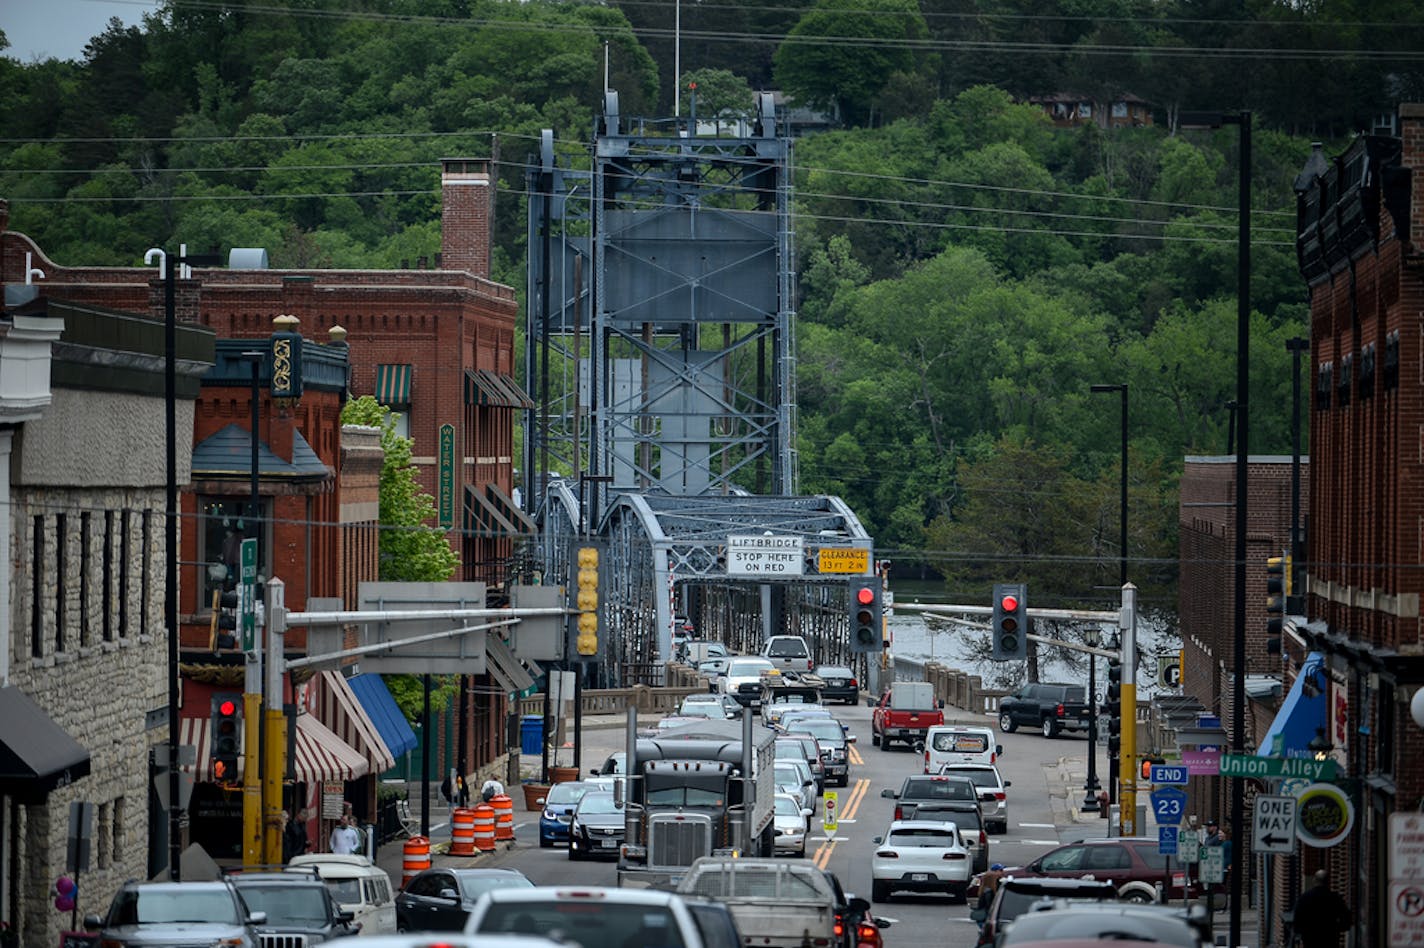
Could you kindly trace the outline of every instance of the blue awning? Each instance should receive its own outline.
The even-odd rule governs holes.
[[[1257,756],[1309,757],[1313,756],[1307,745],[1316,737],[1317,729],[1326,727],[1328,706],[1328,682],[1325,677],[1323,654],[1312,651],[1307,657],[1299,673],[1270,726],[1265,733]],[[1313,694],[1306,694],[1306,682],[1311,681]],[[1274,747],[1278,735],[1280,739],[1279,750]]]
[[[370,718],[391,754],[397,757],[416,747],[417,739],[412,729],[391,695],[379,674],[361,674],[348,679],[347,683]]]

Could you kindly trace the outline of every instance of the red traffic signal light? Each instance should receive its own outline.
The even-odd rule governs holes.
[[[1001,600],[1001,609],[1009,614],[1018,611],[1018,600],[1016,596],[1012,595],[1004,595]]]
[[[220,715],[224,717],[232,717],[236,712],[236,703],[231,699],[224,699],[219,702],[218,709]]]
[[[867,586],[862,586],[857,590],[856,597],[859,604],[863,606],[874,604],[875,599],[875,591],[871,588]]]

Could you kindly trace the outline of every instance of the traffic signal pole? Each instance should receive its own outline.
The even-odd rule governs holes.
[[[1136,798],[1139,775],[1136,752],[1136,678],[1137,660],[1135,639],[1137,619],[1137,587],[1130,582],[1122,586],[1122,607],[1119,619],[1121,646],[1122,677],[1121,694],[1121,755],[1119,761],[1119,831],[1122,836],[1137,836],[1144,828],[1136,825]]]
[[[282,637],[285,631],[284,583],[274,577],[266,585],[266,603],[269,619],[265,624],[266,653],[264,701],[262,796],[262,862],[267,865],[282,864],[282,828],[280,813],[282,809],[287,740],[287,722],[283,710],[284,647]]]

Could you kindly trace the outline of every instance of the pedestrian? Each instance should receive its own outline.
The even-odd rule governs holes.
[[[330,851],[334,854],[357,854],[360,844],[360,835],[350,818],[343,816],[333,830],[330,839]]]
[[[1314,874],[1314,884],[1299,896],[1294,906],[1292,927],[1303,948],[1339,948],[1340,934],[1352,928],[1350,909],[1344,899],[1329,887],[1327,872],[1322,869]]]
[[[1206,826],[1206,833],[1203,839],[1203,845],[1220,845],[1220,830],[1217,822],[1214,818],[1207,821]]]
[[[459,807],[468,807],[470,800],[470,793],[463,776],[456,776],[456,792],[457,802]]]
[[[309,841],[302,817],[305,815],[305,811],[298,811],[298,819],[292,820],[288,811],[283,810],[281,816],[283,827],[282,831],[283,847],[283,862],[289,862],[296,856],[304,854],[309,847]]]
[[[503,796],[505,793],[505,787],[495,778],[490,778],[483,784],[481,792],[481,797],[483,801],[488,803],[496,796]]]
[[[994,863],[987,872],[983,873],[980,878],[979,894],[975,907],[971,912],[971,917],[978,925],[981,931],[988,917],[999,882],[1003,875],[1004,867],[1002,863]]]
[[[448,805],[453,805],[455,801],[454,791],[454,787],[451,776],[447,774],[442,781],[439,787],[439,792]]]

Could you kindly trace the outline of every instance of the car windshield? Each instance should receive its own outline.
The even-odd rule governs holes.
[[[457,876],[463,898],[467,900],[473,900],[488,891],[506,888],[525,888],[532,887],[533,883],[521,874],[514,872]]]
[[[329,901],[327,891],[315,885],[264,885],[240,885],[239,890],[250,911],[267,913],[267,926],[280,927],[284,926],[301,927],[324,926],[329,920]]]
[[[950,776],[965,777],[972,781],[976,786],[990,788],[998,788],[1001,784],[997,773],[991,769],[981,768],[962,769],[958,768],[943,768],[940,774]]]
[[[785,796],[778,795],[775,799],[775,813],[778,815],[785,815],[800,816],[801,812],[801,806],[796,800]]]
[[[109,924],[114,926],[179,922],[239,924],[238,905],[228,888],[193,888],[184,890],[171,888],[152,891],[129,889],[120,893],[112,909]]]
[[[831,719],[803,718],[795,719],[789,726],[796,731],[806,733],[822,741],[827,741],[834,744],[844,743],[845,737],[844,731],[840,724]]]
[[[1195,948],[1200,942],[1189,924],[1183,919],[1164,914],[1132,913],[1121,911],[1075,911],[1070,907],[1065,909],[1026,914],[1006,930],[1004,939],[998,943],[1004,947],[1031,942],[1037,944],[1058,941],[1134,941],[1186,948]]]
[[[805,751],[799,743],[791,743],[778,741],[775,746],[775,758],[779,760],[783,759],[788,760],[805,760]]]
[[[787,764],[779,763],[775,765],[775,777],[778,782],[793,783],[799,786],[802,782],[803,776],[799,768]]]
[[[957,779],[933,779],[923,780],[911,779],[907,784],[902,794],[903,799],[916,800],[973,800],[977,798],[972,784],[965,780]]]
[[[565,781],[552,786],[546,796],[546,805],[567,805],[576,804],[589,789],[587,785],[581,782],[573,781]]]
[[[750,660],[736,660],[728,662],[727,673],[729,677],[752,677],[759,676],[761,672],[773,668],[772,663],[764,659],[752,659]]]
[[[789,639],[775,639],[768,645],[767,654],[772,657],[805,657],[809,654],[807,647],[803,640],[791,638]]]
[[[679,709],[679,715],[686,717],[695,717],[713,719],[723,719],[725,715],[720,705],[704,702],[690,703],[684,702]]]
[[[361,891],[360,880],[355,878],[335,878],[325,877],[323,880],[331,894],[342,905],[361,903]]]
[[[891,847],[908,848],[922,847],[931,848],[948,848],[957,845],[955,828],[953,824],[944,824],[938,827],[917,827],[892,830],[887,840],[887,845]]]
[[[658,789],[649,789],[646,793],[646,803],[650,806],[666,806],[721,807],[724,801],[721,793],[715,790],[696,787],[672,786]]]
[[[479,932],[542,935],[560,941],[576,941],[583,948],[684,948],[685,944],[671,910],[663,905],[632,904],[571,898],[556,900],[494,902],[489,906],[478,926]]]
[[[614,804],[614,795],[610,792],[595,791],[586,794],[580,801],[576,812],[581,815],[592,814],[614,814],[622,810]]]

